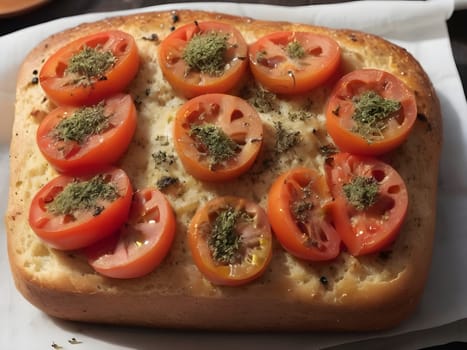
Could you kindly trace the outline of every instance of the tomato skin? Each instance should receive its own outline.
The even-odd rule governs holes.
[[[63,215],[55,215],[47,211],[46,204],[55,198],[64,188],[68,184],[76,179],[81,180],[88,180],[91,176],[78,178],[64,175],[61,175],[53,179],[38,191],[32,200],[29,212],[29,223],[33,231],[45,242],[52,247],[61,250],[70,250],[79,249],[94,243],[103,238],[112,234],[127,220],[129,210],[131,203],[132,189],[130,181],[128,177],[123,170],[116,168],[109,168],[104,172],[102,172],[103,176],[109,178],[111,182],[115,184],[118,190],[119,197],[113,202],[104,201],[100,204],[105,208],[97,215],[89,211],[74,212],[75,220],[70,220],[69,216]]]
[[[81,145],[74,141],[60,141],[53,136],[52,131],[60,121],[72,115],[79,108],[70,106],[57,107],[42,121],[37,131],[36,138],[39,149],[48,162],[59,172],[74,175],[97,172],[101,169],[117,162],[127,149],[136,130],[137,114],[135,106],[130,95],[124,94],[117,94],[105,100],[105,114],[109,116],[109,121],[112,126],[100,134],[91,136]]]
[[[90,105],[95,103],[118,92],[122,92],[136,75],[139,68],[139,55],[137,46],[133,37],[126,33],[115,30],[110,30],[86,36],[73,41],[62,47],[47,60],[43,66],[39,74],[39,81],[47,96],[57,105],[71,105],[75,106]],[[117,59],[116,63],[105,73],[105,79],[93,80],[91,84],[86,85],[73,83],[74,77],[70,74],[65,72],[66,68],[71,57],[77,53],[85,46],[94,48],[98,45],[102,45],[105,50],[110,50]]]
[[[347,74],[338,81],[330,95],[325,111],[326,117],[326,127],[328,132],[341,151],[362,155],[380,155],[388,152],[400,146],[408,137],[414,125],[417,114],[416,100],[414,94],[407,88],[403,82],[393,75],[387,72],[375,69],[360,69]],[[355,108],[351,98],[367,91],[374,91],[384,98],[396,100],[401,103],[401,112],[397,118],[403,120],[402,124],[394,118],[383,133],[384,138],[380,140],[369,141],[357,133],[351,130],[355,123],[352,119]]]
[[[338,69],[341,58],[341,51],[339,45],[331,38],[324,35],[306,32],[295,32],[283,31],[269,34],[259,39],[249,47],[249,56],[250,68],[254,76],[266,89],[279,94],[297,94],[309,91],[326,82]],[[307,54],[302,58],[292,58],[288,56],[286,48],[288,44],[296,41],[301,45]]]
[[[176,226],[174,213],[170,204],[164,195],[158,189],[147,188],[134,193],[128,222],[116,233],[89,247],[85,248],[84,252],[88,257],[89,264],[99,273],[105,276],[113,278],[124,279],[141,277],[150,273],[160,264],[169,252],[175,237]]]
[[[270,226],[265,212],[259,205],[243,198],[229,196],[225,197],[217,197],[207,203],[196,212],[190,223],[188,231],[188,241],[193,259],[198,268],[208,280],[214,284],[230,286],[237,286],[246,284],[260,277],[265,271],[272,257],[272,238]],[[244,210],[249,214],[254,216],[255,221],[254,226],[248,226],[242,233],[242,237],[256,238],[259,247],[256,249],[250,249],[255,252],[254,257],[248,261],[244,258],[241,264],[226,264],[217,263],[213,258],[208,243],[208,234],[205,227],[209,227],[215,213],[227,207],[231,206],[236,209],[240,210]]]
[[[326,165],[327,178],[336,204],[332,207],[335,226],[348,250],[352,255],[357,256],[378,252],[386,247],[395,240],[405,219],[408,206],[408,192],[404,181],[394,168],[389,165],[373,157],[358,156],[347,153],[337,153]],[[364,210],[358,210],[349,203],[343,190],[343,186],[351,181],[355,176],[374,177],[378,182],[379,187],[378,198],[375,204]]]
[[[306,168],[294,168],[278,177],[270,188],[268,196],[268,217],[276,237],[284,248],[293,255],[301,259],[312,261],[323,261],[335,259],[340,252],[341,239],[334,228],[331,216],[332,200],[325,178],[312,169]],[[307,209],[306,222],[299,223],[292,211],[292,206],[300,202],[311,204],[311,208]],[[306,190],[310,195],[304,195]]]
[[[159,60],[161,69],[165,77],[174,89],[187,98],[192,98],[203,94],[212,93],[226,93],[236,87],[241,82],[248,67],[247,56],[248,47],[241,33],[234,27],[226,23],[206,21],[206,22],[190,23],[178,28],[163,40],[159,46]],[[221,76],[215,76],[204,73],[193,71],[187,74],[188,66],[182,57],[183,50],[193,36],[212,31],[229,35],[228,43],[230,47],[227,51],[227,60],[229,67]]]
[[[222,94],[206,94],[192,99],[187,102],[178,110],[174,124],[174,135],[175,149],[187,172],[198,179],[206,181],[224,181],[236,178],[247,171],[253,164],[261,149],[263,138],[263,127],[261,119],[254,108],[241,98],[234,96]],[[202,125],[206,123],[211,123],[222,129],[224,133],[233,139],[239,146],[241,150],[232,158],[218,165],[213,169],[204,153],[200,151],[196,141],[190,134],[191,124]]]

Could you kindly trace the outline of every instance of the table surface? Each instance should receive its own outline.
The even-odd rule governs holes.
[[[148,0],[91,0],[67,1],[49,0],[38,7],[32,10],[26,12],[0,17],[0,35],[4,35],[14,31],[61,17],[72,16],[87,13],[131,9],[155,5],[163,3],[180,2],[191,2],[194,0],[166,0],[162,1]],[[464,95],[466,95],[467,89],[467,31],[465,24],[467,21],[467,10],[457,10],[447,22],[454,57],[462,82],[464,89]],[[336,0],[300,0],[296,1],[286,0],[238,0],[235,2],[261,3],[279,5],[305,5],[344,2]],[[464,343],[455,342],[430,348],[431,349],[442,350],[465,349],[467,345]]]

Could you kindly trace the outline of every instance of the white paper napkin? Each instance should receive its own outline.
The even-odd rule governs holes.
[[[33,349],[37,348],[48,349],[53,342],[67,349],[200,349],[212,348],[235,349],[251,346],[272,349],[293,348],[313,349],[378,337],[377,342],[363,344],[384,348],[410,349],[457,340],[467,341],[467,321],[458,321],[467,318],[467,281],[465,270],[467,266],[467,228],[464,218],[467,213],[467,108],[461,84],[451,51],[446,24],[454,8],[454,0],[434,0],[430,1],[368,1],[337,4],[293,7],[224,3],[195,3],[171,4],[137,10],[92,14],[60,19],[0,37],[2,52],[0,57],[0,105],[2,112],[0,119],[0,211],[5,212],[8,182],[8,148],[12,119],[16,72],[25,55],[41,40],[53,33],[78,24],[111,16],[144,11],[189,8],[215,11],[248,16],[261,19],[293,21],[342,28],[358,29],[380,35],[405,48],[419,60],[429,75],[440,98],[444,121],[444,143],[440,176],[436,239],[432,267],[428,283],[420,306],[413,317],[394,330],[380,333],[361,334],[234,334],[199,332],[182,332],[96,326],[63,322],[49,318],[23,300],[13,285],[7,261],[4,227],[0,231],[0,348]],[[74,337],[84,343],[72,345],[67,341]],[[343,347],[350,349],[361,345],[347,345]]]

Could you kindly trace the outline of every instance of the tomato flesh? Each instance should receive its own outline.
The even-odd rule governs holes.
[[[159,190],[149,188],[135,192],[128,220],[117,233],[83,250],[88,257],[90,264],[96,271],[105,276],[122,279],[142,277],[155,269],[163,260],[169,252],[175,236],[175,217],[169,202]]]
[[[333,225],[331,214],[332,203],[330,194],[324,177],[319,175],[314,170],[305,168],[295,168],[278,177],[271,187],[268,197],[268,216],[275,235],[283,247],[293,255],[301,259],[312,261],[322,261],[334,259],[340,252],[340,238]]]
[[[270,226],[265,212],[259,205],[245,199],[236,197],[218,197],[208,202],[197,211],[190,223],[188,231],[188,241],[194,262],[206,278],[214,284],[233,286],[246,284],[260,277],[265,271],[272,256],[272,238]],[[235,224],[235,234],[239,236],[240,241],[239,254],[241,259],[231,262],[220,262],[213,257],[213,250],[209,244],[209,240],[212,233],[215,218],[219,216],[221,211],[232,208],[248,216],[248,220],[241,220]]]
[[[68,106],[57,107],[42,121],[37,131],[36,138],[40,150],[46,159],[60,172],[75,175],[86,173],[98,172],[100,168],[116,163],[124,153],[130,143],[136,128],[136,109],[130,95],[122,94],[117,94],[103,101],[104,107],[104,113],[108,118],[108,127],[100,133],[91,135],[82,142],[61,139],[54,135],[54,131],[59,123],[73,116],[80,108]]]
[[[375,158],[353,155],[346,153],[340,153],[333,156],[326,169],[331,191],[335,199],[333,210],[334,224],[349,252],[355,256],[373,253],[385,248],[396,239],[407,213],[408,201],[408,195],[404,180],[391,166]],[[378,192],[375,203],[362,210],[357,208],[350,202],[344,191],[344,186],[352,181],[357,176],[376,179],[378,185]]]
[[[46,61],[39,74],[39,81],[47,96],[57,105],[70,105],[77,106],[93,104],[118,92],[122,92],[136,75],[139,68],[139,55],[136,43],[132,36],[121,31],[110,30],[83,37],[73,41],[62,47]],[[71,58],[86,48],[99,48],[105,52],[111,52],[116,61],[100,77],[92,77],[84,80],[75,74],[67,71]]]
[[[127,219],[131,202],[132,190],[130,180],[123,170],[116,168],[110,168],[104,172],[100,173],[107,182],[115,186],[118,196],[114,201],[100,200],[97,204],[98,212],[94,209],[86,210],[77,210],[70,214],[55,214],[50,212],[47,207],[70,183],[90,180],[91,176],[87,176],[78,178],[64,175],[56,177],[39,190],[31,202],[29,213],[29,223],[34,232],[44,241],[52,247],[62,250],[72,250],[82,248],[94,243],[115,232]]]
[[[216,22],[197,22],[185,25],[177,29],[164,39],[159,46],[159,56],[160,66],[163,73],[168,82],[172,85],[174,89],[186,97],[191,98],[204,94],[211,93],[226,93],[230,91],[240,83],[243,78],[249,64],[246,59],[248,47],[241,33],[234,27],[226,23]],[[183,58],[183,53],[185,48],[193,37],[206,34],[207,33],[214,33],[227,36],[227,48],[223,58],[225,62],[225,66],[223,72],[219,74],[211,74],[190,68],[187,63]]]
[[[297,94],[309,91],[326,82],[337,70],[341,59],[340,46],[331,38],[324,35],[306,32],[291,32],[284,31],[269,34],[259,39],[249,47],[249,55],[250,68],[256,80],[260,82],[265,88],[273,92],[283,94]],[[299,53],[290,53],[288,49],[290,45],[295,46]]]
[[[174,135],[175,149],[187,172],[200,180],[211,181],[226,181],[237,177],[244,173],[251,167],[260,151],[263,139],[263,127],[261,119],[255,109],[240,97],[222,94],[206,94],[192,99],[185,103],[177,112],[174,128]],[[234,155],[222,161],[213,163],[210,151],[192,134],[193,126],[202,126],[213,125],[224,133],[234,144]]]
[[[387,72],[374,69],[363,69],[354,71],[344,76],[336,84],[329,98],[326,108],[326,127],[328,132],[341,151],[363,155],[380,155],[388,152],[400,146],[408,137],[415,123],[417,112],[415,96],[400,79]],[[354,99],[369,91],[374,92],[381,97],[399,102],[401,106],[397,114],[388,118],[386,127],[374,136],[368,137],[355,131],[357,125],[353,117],[355,113],[355,104]]]

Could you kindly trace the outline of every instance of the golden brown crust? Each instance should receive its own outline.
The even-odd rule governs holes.
[[[439,104],[429,79],[417,61],[405,50],[375,36],[351,30],[339,30],[296,24],[261,21],[205,12],[178,11],[179,25],[197,20],[220,20],[234,24],[245,35],[248,42],[257,36],[279,30],[299,30],[319,32],[332,36],[342,47],[344,59],[342,71],[358,67],[372,67],[387,70],[402,79],[417,96],[418,119],[409,140],[397,151],[386,157],[406,181],[409,192],[409,210],[407,219],[399,237],[392,247],[389,256],[374,256],[358,258],[340,257],[331,267],[320,264],[313,266],[298,262],[294,263],[301,269],[314,275],[304,280],[321,277],[316,274],[325,272],[335,276],[335,284],[327,290],[321,285],[299,286],[290,276],[282,276],[272,268],[264,278],[247,286],[233,289],[210,287],[191,266],[176,273],[179,278],[191,279],[191,283],[200,284],[199,293],[171,282],[166,289],[159,288],[155,278],[165,274],[164,266],[159,275],[131,281],[114,281],[97,276],[79,257],[50,250],[37,241],[27,224],[27,211],[31,195],[55,174],[42,159],[33,141],[38,122],[52,106],[44,97],[39,87],[31,83],[32,74],[51,53],[68,41],[92,32],[113,28],[131,32],[142,49],[144,58],[151,44],[156,51],[156,44],[140,39],[156,32],[161,40],[169,33],[172,25],[172,12],[147,13],[109,19],[93,23],[87,23],[51,36],[36,47],[26,58],[18,75],[16,112],[11,147],[11,173],[9,201],[6,222],[10,263],[15,282],[20,292],[32,303],[52,316],[81,321],[168,327],[235,330],[372,330],[393,327],[412,313],[423,291],[430,263],[434,232],[437,173],[441,146],[441,117]],[[27,177],[20,173],[26,161],[39,163]],[[275,247],[275,266],[288,259],[284,251]],[[26,252],[34,251],[35,261],[28,261]],[[48,274],[41,274],[42,269],[48,269]]]

